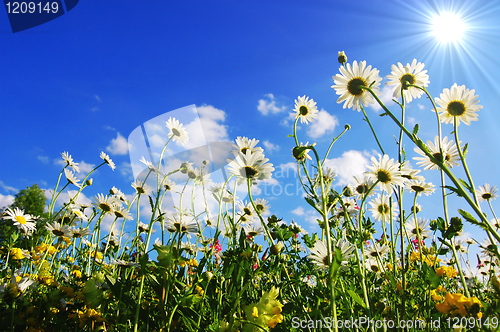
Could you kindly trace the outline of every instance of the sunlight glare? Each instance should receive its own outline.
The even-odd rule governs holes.
[[[460,42],[464,33],[466,26],[463,20],[459,15],[450,12],[446,12],[438,15],[433,18],[431,23],[432,27],[432,33],[439,42],[444,43],[449,43]]]

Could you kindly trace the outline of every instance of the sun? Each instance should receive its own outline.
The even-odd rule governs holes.
[[[461,16],[455,13],[448,12],[444,12],[439,14],[432,18],[431,23],[431,30],[433,35],[439,42],[443,44],[460,42],[466,30],[466,25],[464,21]]]

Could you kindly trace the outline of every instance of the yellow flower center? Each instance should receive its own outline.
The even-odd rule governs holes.
[[[383,183],[387,183],[391,182],[392,179],[390,174],[388,171],[384,170],[379,170],[377,173],[377,178],[379,182]]]
[[[181,134],[179,130],[175,128],[172,128],[171,130],[173,135],[179,137],[181,136]]]
[[[299,111],[300,115],[305,116],[309,113],[309,111],[307,107],[307,106],[302,105],[301,107],[300,105]]]
[[[367,87],[368,85],[364,78],[360,77],[355,77],[348,82],[347,87],[348,90],[350,94],[355,96],[357,97],[361,96],[364,92],[365,91],[361,88],[363,87]]]
[[[26,224],[27,222],[27,220],[22,216],[15,216],[16,221],[20,224]]]
[[[447,108],[448,113],[453,116],[460,116],[464,114],[466,110],[465,105],[462,101],[456,101],[456,100],[448,103]]]
[[[400,81],[402,85],[403,89],[407,90],[408,89],[408,85],[414,84],[416,80],[415,81],[415,77],[413,74],[407,73],[408,74],[404,74],[400,79]]]

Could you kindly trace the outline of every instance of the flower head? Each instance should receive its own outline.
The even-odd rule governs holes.
[[[180,145],[185,145],[189,139],[189,136],[187,131],[181,123],[177,119],[170,117],[166,122],[166,126],[170,131],[168,135],[168,137],[173,139],[176,142],[182,144]]]
[[[419,62],[415,59],[413,59],[412,64],[408,63],[405,67],[400,63],[391,66],[391,74],[386,77],[390,80],[387,84],[395,86],[393,96],[397,98],[401,97],[401,90],[405,91],[404,95],[407,102],[411,102],[415,98],[419,98],[423,94],[422,90],[415,87],[411,87],[408,85],[416,85],[422,87],[426,87],[429,83],[429,78],[427,74],[427,70],[423,70],[424,64]]]
[[[419,235],[421,239],[427,238],[429,237],[431,233],[429,224],[428,220],[421,218],[412,218],[410,219],[409,219],[405,226],[407,232],[409,237],[412,238],[417,238]]]
[[[267,179],[271,178],[271,174],[274,169],[273,165],[270,163],[268,163],[269,159],[265,158],[263,154],[259,152],[252,153],[250,150],[247,150],[245,154],[240,154],[236,156],[234,160],[228,160],[229,164],[228,165],[229,171],[234,175],[238,177],[238,182],[241,183],[244,179],[261,180]]]
[[[497,192],[498,191],[496,187],[497,186],[492,186],[489,184],[484,184],[486,185],[481,186],[475,191],[479,201],[489,201],[498,197]]]
[[[351,108],[359,111],[362,107],[374,102],[374,97],[366,90],[363,88],[369,88],[376,93],[379,91],[379,86],[382,79],[379,75],[379,70],[374,69],[370,66],[366,66],[366,61],[360,61],[362,62],[353,61],[352,67],[348,62],[345,67],[343,66],[340,67],[341,74],[337,74],[333,78],[335,84],[332,87],[340,97],[338,98],[337,103],[345,102],[342,108]]]
[[[13,210],[9,208],[4,212],[8,215],[4,218],[14,221],[14,226],[16,226],[22,231],[26,234],[30,234],[36,230],[36,225],[34,221],[33,216],[29,214],[25,214],[24,211],[16,207]]]
[[[399,168],[400,164],[393,159],[389,159],[389,155],[379,155],[378,161],[375,157],[371,157],[372,165],[367,168],[369,169],[366,173],[374,182],[378,182],[378,186],[383,190],[390,193],[396,185],[401,185],[404,183],[404,179],[401,175]]]
[[[459,154],[455,142],[448,140],[448,137],[444,137],[440,142],[439,136],[435,136],[434,142],[427,141],[427,146],[429,150],[433,157],[442,163],[451,168],[451,167],[459,165]],[[419,161],[416,163],[424,168],[424,170],[436,170],[440,167],[432,160],[419,148],[415,146],[414,151],[421,155],[423,157],[416,157],[412,158]]]
[[[436,103],[439,105],[437,110],[443,123],[454,123],[456,118],[458,126],[462,122],[469,126],[471,121],[477,121],[478,117],[477,112],[483,107],[477,103],[479,103],[478,96],[474,95],[475,91],[467,89],[464,85],[459,86],[455,83],[450,89],[444,89],[439,98],[436,98]]]
[[[100,154],[100,158],[104,160],[105,164],[106,162],[112,170],[115,170],[116,166],[115,164],[110,157],[106,153],[102,151]]]
[[[390,201],[390,196],[384,194],[380,195],[379,193],[373,200],[369,201],[370,208],[369,209],[372,213],[374,219],[381,221],[388,221],[395,218],[398,212],[398,208],[396,203]]]
[[[80,188],[80,184],[79,182],[80,180],[76,178],[75,174],[70,170],[66,168],[65,167],[64,172],[66,177],[69,183],[73,184],[74,185],[79,188]]]
[[[263,153],[263,149],[260,147],[255,146],[259,143],[259,140],[255,139],[256,138],[250,139],[247,137],[242,137],[240,136],[235,139],[236,144],[231,145],[236,149],[231,152],[236,156],[241,153],[241,154],[245,155],[247,150],[249,150],[253,153],[254,153],[258,152]]]
[[[73,160],[72,156],[67,152],[63,152],[62,151],[61,156],[66,165],[70,167],[76,172],[80,172],[79,166],[79,163],[75,163]]]
[[[299,97],[295,100],[295,105],[294,112],[295,117],[300,119],[301,123],[307,124],[313,121],[317,118],[318,114],[318,110],[316,106],[316,102],[312,99],[310,99],[304,95],[305,96]]]

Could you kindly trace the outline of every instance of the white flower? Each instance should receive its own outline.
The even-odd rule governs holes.
[[[431,234],[430,228],[428,220],[421,218],[412,218],[407,221],[405,227],[409,237],[412,238],[417,238],[419,233],[421,239],[423,239],[428,238]]]
[[[374,199],[369,202],[370,207],[369,209],[372,213],[374,219],[381,221],[388,221],[392,218],[393,220],[397,216],[398,210],[397,204],[394,201],[390,202],[390,197],[384,194],[382,195],[378,194]]]
[[[273,165],[270,163],[268,163],[269,159],[265,158],[263,154],[259,152],[252,153],[248,149],[245,154],[246,155],[240,154],[232,160],[228,159],[228,167],[230,172],[234,175],[238,177],[238,182],[241,183],[245,179],[257,180],[262,180],[271,178],[271,174],[274,169]]]
[[[301,123],[307,124],[313,121],[317,118],[318,114],[318,110],[316,106],[316,102],[312,99],[310,99],[304,95],[305,96],[299,97],[295,100],[295,105],[294,112],[295,117],[300,119]]]
[[[65,167],[64,172],[66,177],[69,183],[73,184],[74,185],[79,188],[81,186],[79,182],[80,180],[76,178],[75,174],[70,170],[66,168]]]
[[[478,96],[474,95],[475,91],[467,89],[464,85],[459,86],[455,83],[450,89],[444,89],[439,98],[436,98],[436,102],[439,106],[437,110],[442,123],[454,123],[456,117],[458,126],[461,122],[469,126],[471,121],[477,121],[478,117],[477,112],[483,107],[477,103],[479,103]]]
[[[459,165],[459,154],[456,145],[454,141],[449,141],[448,137],[444,137],[440,143],[439,136],[435,136],[434,143],[430,141],[427,141],[427,146],[431,155],[439,161],[443,163],[447,166],[451,168],[451,167]],[[423,157],[415,157],[412,159],[418,160],[417,164],[425,168],[423,170],[436,170],[440,167],[433,161],[419,148],[415,146],[414,151],[421,155]]]
[[[79,163],[75,163],[73,160],[72,156],[67,152],[62,152],[61,155],[63,160],[66,164],[68,166],[72,168],[75,172],[79,173],[80,171],[79,167]]]
[[[260,222],[251,222],[244,225],[243,226],[244,231],[247,236],[252,238],[261,234],[264,233],[264,230]]]
[[[384,244],[376,243],[374,243],[368,247],[365,252],[366,257],[374,259],[380,259],[390,252],[390,248],[388,245]]]
[[[327,246],[325,242],[321,240],[317,240],[314,246],[311,250],[311,254],[307,256],[309,258],[317,265],[321,268],[325,268],[329,267],[331,263],[328,255],[328,251]],[[351,257],[354,257],[353,252],[355,248],[352,244],[343,237],[339,239],[332,241],[332,256],[336,258],[336,252],[338,248],[341,254],[341,265],[345,265]]]
[[[332,87],[340,97],[338,98],[337,103],[341,103],[345,101],[343,108],[349,108],[360,111],[362,106],[365,106],[374,102],[374,98],[371,93],[362,88],[370,88],[376,94],[379,90],[380,81],[382,80],[377,69],[372,69],[371,65],[366,67],[366,61],[360,61],[362,62],[353,61],[352,67],[348,62],[345,67],[343,66],[340,67],[341,74],[337,74],[333,78],[335,84]]]
[[[383,190],[388,193],[392,192],[393,188],[398,185],[403,185],[404,179],[401,175],[399,168],[400,164],[393,159],[389,159],[389,156],[384,154],[383,156],[379,154],[378,161],[375,157],[371,157],[372,165],[367,167],[369,170],[365,173]]]
[[[71,234],[71,230],[68,225],[64,225],[58,222],[54,222],[51,224],[47,224],[46,228],[49,232],[58,237],[70,237],[72,233]]]
[[[198,225],[194,219],[190,218],[188,214],[181,212],[172,214],[165,223],[165,228],[170,232],[175,233],[173,232],[188,233],[196,233],[198,230]]]
[[[148,169],[152,171],[153,172],[157,172],[157,169],[150,161],[146,160],[144,156],[142,156],[139,161],[148,167]]]
[[[181,123],[175,118],[170,117],[166,122],[166,126],[170,131],[168,135],[168,137],[173,139],[176,142],[182,144],[180,145],[185,145],[189,139],[189,136],[187,131]]]
[[[253,153],[254,153],[258,152],[263,153],[263,149],[260,147],[256,147],[257,143],[258,145],[259,140],[255,139],[256,138],[250,139],[248,137],[244,137],[238,136],[235,141],[237,145],[233,144],[231,145],[237,150],[233,150],[232,153],[236,156],[241,153],[241,154],[245,155],[247,150],[249,150]]]
[[[136,191],[137,194],[142,195],[149,195],[153,190],[150,186],[142,181],[138,180],[135,180],[131,185]]]
[[[435,186],[431,183],[427,183],[423,181],[415,180],[411,180],[405,183],[405,187],[412,192],[414,192],[418,194],[424,194],[427,196],[435,192]]]
[[[403,88],[405,98],[407,102],[411,102],[415,98],[419,98],[424,93],[422,90],[415,87],[410,87],[407,85],[414,85],[422,87],[428,86],[429,82],[429,77],[427,74],[427,70],[423,70],[424,64],[419,62],[415,59],[413,59],[412,64],[408,63],[405,67],[400,63],[391,66],[391,74],[386,77],[390,80],[387,85],[395,85],[393,96],[397,98],[401,97],[401,91]]]
[[[112,170],[115,170],[116,166],[115,164],[110,157],[106,153],[102,151],[100,154],[100,158],[104,160],[105,164],[106,162]]]
[[[4,218],[14,221],[14,226],[16,226],[23,232],[28,235],[32,232],[36,231],[36,225],[34,221],[33,216],[29,214],[25,214],[24,211],[16,207],[13,210],[9,208],[4,212],[8,215]]]
[[[490,184],[486,184],[482,186],[481,186],[476,190],[475,190],[477,198],[481,201],[489,201],[498,197],[497,192],[498,191],[496,187],[497,186],[491,186]]]
[[[373,186],[375,183],[371,176],[366,175],[368,174],[363,174],[361,177],[357,176],[353,176],[354,180],[354,182],[352,185],[353,189],[357,196],[361,199],[367,195],[369,196],[373,194],[374,190],[369,191]]]

